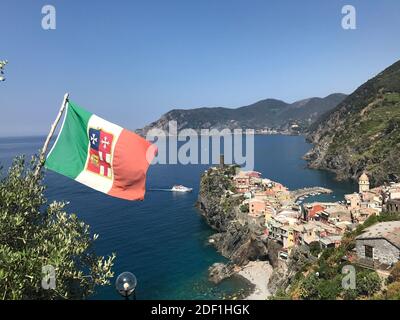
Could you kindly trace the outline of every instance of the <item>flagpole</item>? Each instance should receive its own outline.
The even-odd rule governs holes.
[[[34,175],[37,178],[40,172],[40,171],[44,164],[45,155],[47,151],[49,143],[59,122],[66,107],[68,100],[69,96],[69,93],[65,93],[62,104],[58,114],[54,122],[51,127],[50,131],[47,137],[39,157],[39,161],[36,168]]]

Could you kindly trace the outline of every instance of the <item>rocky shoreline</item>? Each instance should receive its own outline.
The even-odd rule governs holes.
[[[254,291],[244,299],[248,300],[265,300],[272,296],[268,286],[273,270],[272,266],[266,261],[251,261],[239,271],[238,274],[246,279],[254,285]]]
[[[278,252],[282,247],[274,241],[267,240],[263,232],[264,228],[264,219],[250,219],[247,213],[243,213],[239,208],[239,204],[243,200],[243,196],[233,195],[228,191],[232,188],[232,177],[235,172],[235,166],[227,166],[223,168],[211,168],[202,175],[199,194],[196,205],[206,222],[217,232],[209,238],[209,242],[219,252],[230,261],[226,264],[217,263],[209,267],[209,280],[216,284],[234,275],[242,276],[254,284],[254,291],[249,298],[253,299],[266,299],[279,288],[281,280],[288,272],[284,262],[278,260]],[[263,277],[261,270],[268,269]]]

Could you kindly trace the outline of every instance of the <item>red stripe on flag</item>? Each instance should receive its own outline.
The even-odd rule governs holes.
[[[146,140],[138,135],[125,129],[121,133],[117,141],[115,148],[112,169],[113,167],[114,180],[112,188],[108,193],[109,195],[129,200],[143,200],[145,192],[146,173],[150,163],[156,154],[156,147]]]

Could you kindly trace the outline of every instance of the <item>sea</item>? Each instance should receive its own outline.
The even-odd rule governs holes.
[[[215,285],[208,281],[208,267],[214,263],[227,261],[208,242],[208,238],[214,232],[206,223],[195,207],[201,175],[211,165],[197,164],[155,164],[150,166],[147,177],[147,191],[144,201],[132,202],[114,198],[96,191],[58,174],[48,171],[45,177],[46,195],[49,200],[62,200],[70,202],[66,210],[71,213],[76,213],[81,220],[90,225],[91,232],[100,235],[95,244],[95,251],[100,255],[117,254],[113,270],[115,275],[109,286],[97,288],[91,299],[122,299],[115,290],[115,279],[121,272],[128,271],[134,273],[138,281],[136,293],[137,299],[222,299],[250,289],[249,283],[243,279],[236,277]],[[326,171],[309,169],[302,157],[312,146],[301,136],[275,135],[255,135],[254,170],[261,172],[263,176],[282,183],[290,189],[317,186],[333,189],[333,194],[316,196],[306,201],[336,201],[343,200],[343,195],[356,191],[356,185],[350,181],[336,181],[333,174]],[[45,137],[20,137],[16,138],[0,138],[0,166],[3,166],[3,176],[15,156],[24,155],[28,158],[37,152],[43,145]],[[177,183],[194,189],[192,193],[175,193],[155,189],[168,189]]]

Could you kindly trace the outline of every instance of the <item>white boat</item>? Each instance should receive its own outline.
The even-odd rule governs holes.
[[[171,190],[171,191],[176,192],[190,192],[194,189],[186,187],[182,185],[174,185]]]

